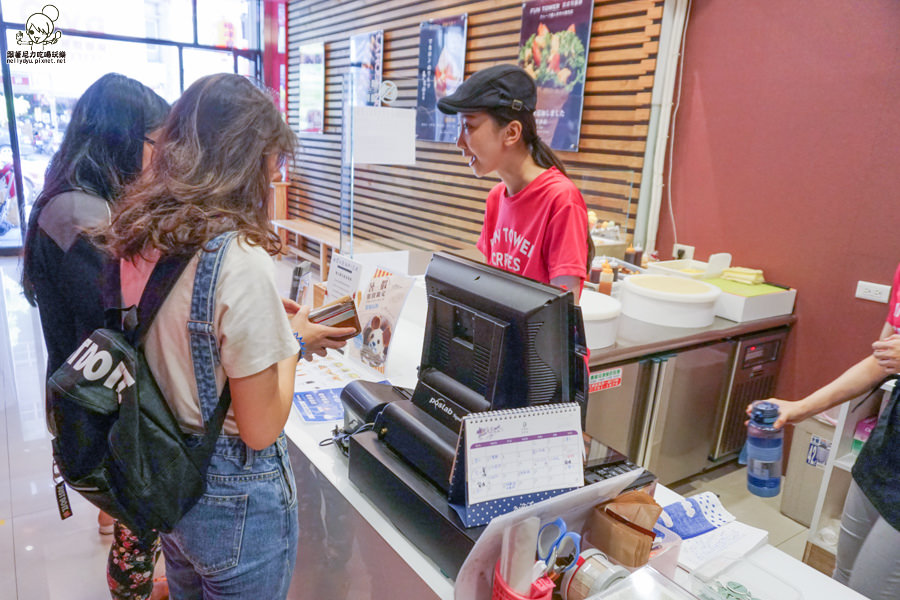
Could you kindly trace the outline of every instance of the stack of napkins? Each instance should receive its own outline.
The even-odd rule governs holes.
[[[725,509],[716,495],[710,492],[704,492],[665,507],[658,520],[659,524],[676,533],[683,539],[678,560],[679,566],[688,571],[693,571],[711,559],[724,553],[740,557],[748,554],[768,541],[768,532],[737,521],[734,516]]]
[[[751,285],[762,284],[764,281],[763,271],[759,269],[753,269],[741,267],[731,267],[725,269],[720,276],[721,278],[732,281]]]

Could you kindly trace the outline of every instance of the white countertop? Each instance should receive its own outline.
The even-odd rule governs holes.
[[[821,599],[836,600],[866,600],[863,596],[771,545],[766,544],[748,555],[751,560],[768,572],[796,588],[805,600],[817,600]],[[657,485],[655,496],[657,503],[663,506],[682,500],[682,496],[661,485]],[[678,567],[675,579],[681,586],[689,588],[687,572]]]
[[[291,440],[361,516],[368,522],[437,596],[443,599],[452,599],[454,595],[454,582],[445,576],[431,559],[427,557],[399,531],[387,517],[348,479],[348,461],[334,445],[320,446],[319,441],[330,438],[335,422],[308,423],[293,409],[284,430]],[[385,374],[392,384],[411,388],[415,386],[417,366],[421,357],[426,306],[424,284],[419,280],[411,291],[407,304],[396,331]],[[866,600],[862,596],[776,548],[767,544],[749,555],[758,565],[797,588],[806,600],[830,599]],[[660,485],[656,485],[656,501],[663,506],[679,500],[682,496]],[[679,568],[675,580],[684,585],[688,574]]]
[[[334,445],[320,446],[319,441],[330,438],[334,423],[307,423],[293,410],[285,429],[287,435],[325,477],[372,526],[409,566],[440,598],[452,599],[454,594],[454,582],[442,574],[438,567],[401,533],[393,524],[348,478],[348,461]],[[865,600],[863,596],[849,589],[780,550],[768,544],[752,553],[749,557],[769,572],[796,587],[806,600],[829,599]],[[660,485],[656,487],[656,500],[663,506],[681,499],[680,495]],[[675,579],[682,584],[686,581],[687,573],[680,570]]]

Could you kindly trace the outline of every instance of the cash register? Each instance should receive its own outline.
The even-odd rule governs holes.
[[[350,383],[341,393],[348,430],[360,429],[349,440],[349,477],[403,532],[450,577],[455,577],[483,527],[466,528],[446,499],[463,416],[469,413],[559,402],[578,402],[584,419],[588,380],[583,323],[572,293],[447,253],[435,253],[425,275],[428,308],[422,356],[414,391],[360,380]],[[635,467],[622,458],[617,464]]]

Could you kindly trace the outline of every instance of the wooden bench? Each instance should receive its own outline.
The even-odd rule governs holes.
[[[312,263],[318,266],[321,278],[326,279],[328,275],[331,256],[331,252],[339,252],[341,248],[341,236],[338,230],[309,221],[301,219],[278,219],[271,222],[276,233],[280,234],[286,251]],[[353,239],[353,252],[381,252],[389,249],[368,240]],[[315,242],[319,247],[318,255],[303,248],[305,241]],[[288,234],[296,236],[296,246],[288,243]]]
[[[285,219],[281,220],[273,220],[272,225],[276,233],[280,234],[286,251],[312,263],[318,266],[323,279],[327,277],[330,255],[330,251],[336,251],[340,250],[341,238],[339,231],[322,225],[301,219]],[[305,241],[315,242],[319,247],[318,255],[303,248]],[[289,244],[288,233],[297,237],[296,245]]]

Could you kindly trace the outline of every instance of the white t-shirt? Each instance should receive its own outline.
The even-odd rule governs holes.
[[[218,340],[221,362],[216,369],[217,394],[221,394],[227,377],[238,378],[253,375],[298,352],[299,347],[294,337],[275,284],[275,271],[272,259],[262,248],[241,242],[239,237],[227,249],[223,260],[215,293],[214,328]],[[145,343],[145,352],[149,366],[162,392],[183,428],[188,431],[202,431],[202,423],[190,349],[190,339],[187,327],[195,275],[200,253],[190,262],[160,309],[147,335]],[[122,262],[121,276],[124,306],[138,304],[140,291],[155,263],[138,259],[136,263]],[[224,427],[225,434],[238,435],[233,409],[228,410]]]

